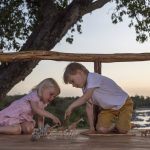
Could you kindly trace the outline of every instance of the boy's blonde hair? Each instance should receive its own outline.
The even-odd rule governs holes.
[[[60,88],[57,82],[52,78],[47,78],[42,81],[31,90],[33,91],[37,91],[38,94],[41,98],[42,94],[43,89],[49,88],[50,87],[54,87],[57,91],[58,94],[60,94]]]
[[[68,84],[69,75],[73,75],[76,74],[77,70],[81,70],[82,71],[87,75],[89,72],[86,68],[86,67],[79,63],[74,62],[69,64],[68,65],[65,70],[63,77],[63,79],[66,85],[67,84]]]

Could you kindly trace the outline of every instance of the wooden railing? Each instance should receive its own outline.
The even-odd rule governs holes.
[[[33,50],[35,51],[16,52],[10,53],[0,53],[0,61],[3,62],[21,61],[34,60],[46,60],[65,61],[69,61],[88,62],[94,62],[94,68],[95,72],[100,73],[101,73],[101,63],[105,63],[120,62],[140,61],[149,61],[150,59],[150,53],[125,53],[107,54],[89,54],[65,53],[50,51],[43,51],[37,50],[38,51]]]

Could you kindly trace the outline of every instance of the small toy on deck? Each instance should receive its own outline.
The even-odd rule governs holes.
[[[63,125],[60,127],[59,128],[57,124],[51,127],[47,124],[46,123],[45,127],[36,129],[35,128],[32,134],[31,140],[33,141],[37,141],[42,137],[47,137],[51,136],[52,138],[52,136],[57,137],[72,137],[76,135],[77,135],[76,129],[78,124],[82,121],[84,121],[83,118],[80,118],[80,119],[74,122],[70,125],[68,125],[68,120],[64,120]]]
[[[55,130],[56,129],[52,130],[51,131],[48,136],[53,136],[57,137],[55,136],[59,137],[57,136],[64,137],[73,137],[77,135],[78,133],[76,130],[78,124],[82,121],[84,121],[83,118],[81,118],[79,119],[71,124],[72,125],[68,125],[68,119],[64,120],[62,127],[59,127]]]
[[[38,140],[42,137],[44,137],[48,135],[52,129],[58,126],[58,124],[55,125],[51,127],[47,124],[44,126],[46,127],[34,129],[33,133],[32,134],[31,140],[33,141],[37,141]]]
[[[76,129],[78,124],[82,121],[84,121],[83,117],[82,119],[81,117],[80,119],[72,123],[72,124],[67,128],[71,130]]]
[[[141,136],[149,136],[150,134],[150,129],[145,129],[147,130],[142,130],[141,132]]]

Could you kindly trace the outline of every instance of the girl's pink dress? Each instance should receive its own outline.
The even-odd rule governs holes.
[[[36,101],[41,109],[45,109],[44,108],[46,105],[40,100],[39,96],[38,96],[36,91],[34,91],[21,98],[15,101],[9,106],[3,110],[1,111],[0,112],[0,126],[2,126],[13,125],[18,124],[29,121],[30,122],[36,122],[33,120],[33,116],[34,114],[31,108],[30,101]]]

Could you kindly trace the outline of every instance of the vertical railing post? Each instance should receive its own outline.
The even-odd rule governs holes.
[[[94,72],[101,74],[101,62],[97,61],[95,61],[94,64]]]
[[[94,105],[93,107],[94,121],[94,125],[96,131],[96,127],[98,115],[100,111],[99,107],[96,105]],[[94,72],[101,74],[101,70],[102,66],[101,67],[101,62],[97,61],[95,61],[94,64]]]

